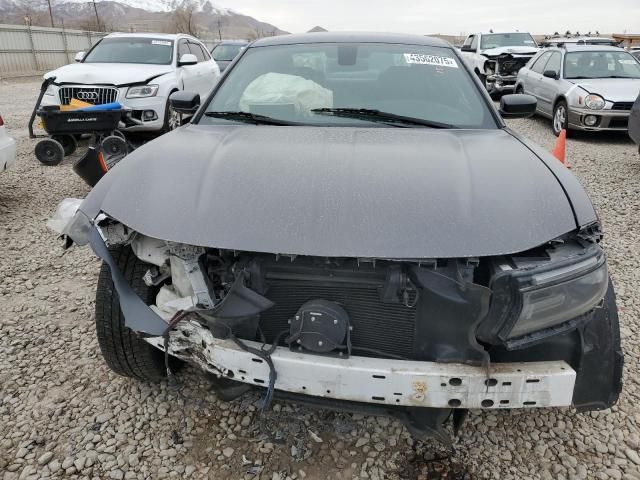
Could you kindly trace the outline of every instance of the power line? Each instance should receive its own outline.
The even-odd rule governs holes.
[[[53,18],[52,9],[51,0],[47,0],[50,17],[50,21],[52,29],[54,26],[54,22]]]

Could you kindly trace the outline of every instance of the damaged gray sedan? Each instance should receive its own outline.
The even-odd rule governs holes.
[[[616,303],[603,252],[598,218],[582,186],[553,156],[507,128],[500,116],[531,116],[536,101],[527,95],[505,95],[498,113],[481,85],[451,46],[438,40],[415,36],[323,33],[262,39],[247,47],[206,100],[183,91],[172,96],[173,108],[193,116],[190,123],[136,150],[107,174],[90,193],[64,231],[77,245],[89,244],[104,262],[96,292],[97,335],[105,361],[114,372],[146,381],[162,379],[176,362],[188,362],[213,375],[220,397],[231,398],[253,388],[263,389],[266,409],[274,396],[324,407],[398,417],[415,436],[448,440],[446,423],[459,427],[467,410],[574,406],[581,411],[605,409],[616,403],[621,386],[622,360]]]

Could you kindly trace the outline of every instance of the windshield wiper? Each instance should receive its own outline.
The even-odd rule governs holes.
[[[372,109],[360,108],[317,108],[310,111],[316,114],[358,119],[374,122],[393,124],[421,126],[433,128],[444,128],[451,129],[458,128],[453,125],[417,118],[404,116]]]
[[[273,118],[268,116],[241,111],[209,111],[204,113],[205,116],[210,117],[255,124],[258,125],[276,125],[283,126],[298,125],[295,123]]]

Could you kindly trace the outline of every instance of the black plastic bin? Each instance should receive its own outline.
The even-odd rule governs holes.
[[[42,119],[44,128],[49,135],[78,134],[103,132],[106,133],[117,130],[118,126],[123,114],[124,110],[67,111],[61,111],[58,109],[50,109],[45,107],[38,110],[38,116]]]

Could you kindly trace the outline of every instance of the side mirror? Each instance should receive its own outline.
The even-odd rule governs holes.
[[[197,93],[185,91],[178,91],[171,94],[169,98],[170,102],[170,107],[175,111],[182,114],[186,114],[190,115],[195,113],[198,109],[200,105],[200,95]]]
[[[546,70],[542,73],[544,77],[549,78],[556,80],[559,78],[559,73],[554,70]]]
[[[530,95],[522,94],[511,94],[507,95],[504,95],[501,99],[499,111],[503,118],[527,118],[532,116],[536,113],[537,102],[536,98]]]
[[[468,45],[464,45],[461,47],[461,51],[466,52],[475,52],[475,49]]]
[[[183,54],[180,58],[178,64],[178,66],[183,66],[194,65],[198,63],[197,57],[193,54]]]
[[[76,53],[76,54],[74,58],[75,62],[82,62],[86,54],[84,51],[83,51]]]

